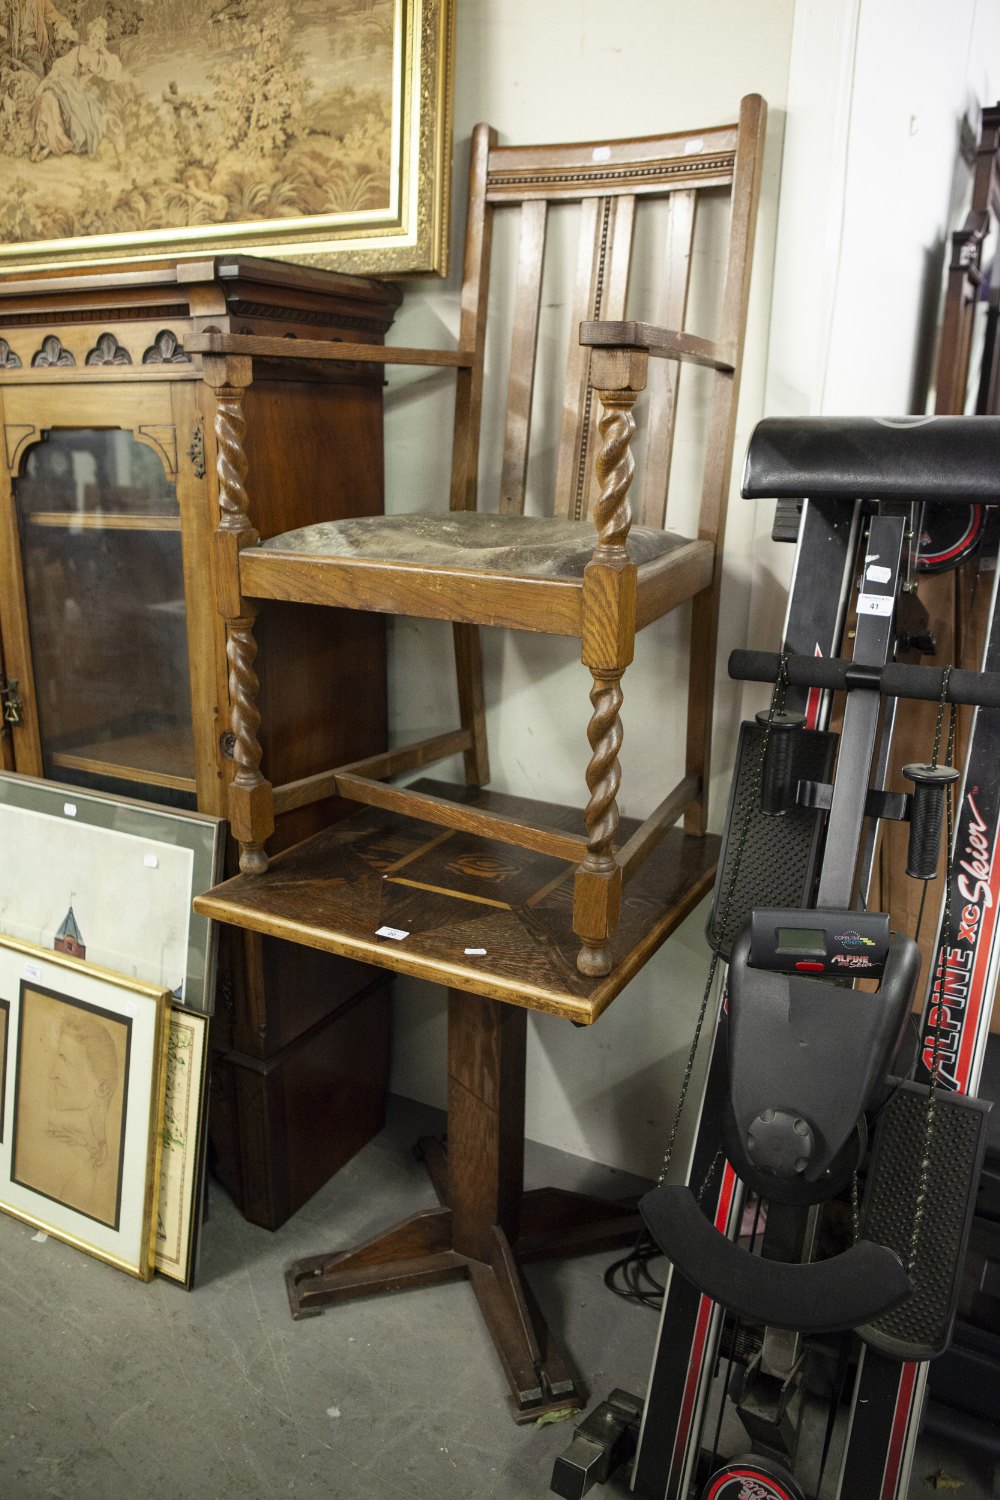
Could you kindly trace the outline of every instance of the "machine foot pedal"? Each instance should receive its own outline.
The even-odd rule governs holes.
[[[709,939],[728,961],[733,940],[749,920],[753,907],[797,908],[806,905],[813,885],[820,846],[821,821],[810,808],[793,806],[780,816],[771,816],[761,810],[759,797],[766,732],[762,725],[752,721],[742,724],[737,753],[736,768],[728,806],[713,905],[708,924]],[[829,782],[838,736],[825,731],[808,731],[800,737],[793,772],[797,780]]]
[[[989,1101],[936,1089],[934,1115],[928,1144],[928,1086],[909,1082],[900,1083],[879,1116],[865,1198],[861,1233],[894,1250],[909,1267],[915,1291],[903,1304],[857,1330],[866,1343],[889,1357],[911,1362],[931,1359],[948,1347],[960,1291],[963,1265],[985,1148]],[[927,1159],[924,1205],[914,1245],[914,1223],[925,1155]]]

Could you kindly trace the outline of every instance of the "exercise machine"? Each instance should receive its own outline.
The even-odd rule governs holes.
[[[778,528],[798,540],[781,650],[733,653],[730,675],[772,685],[771,705],[742,727],[709,927],[712,956],[699,1019],[658,1185],[640,1202],[648,1232],[668,1259],[660,1327],[645,1401],[618,1391],[586,1418],[553,1472],[552,1490],[573,1500],[628,1459],[635,1493],[663,1500],[902,1500],[907,1488],[930,1362],[948,1348],[983,1157],[988,1105],[976,1098],[999,962],[1000,624],[996,603],[1000,502],[1000,418],[766,419],[751,437],[742,485],[745,496],[778,500]],[[934,642],[915,596],[919,572],[962,561],[975,573],[986,643],[976,668],[933,661]],[[881,828],[907,822],[906,874],[940,897],[931,963],[921,981],[918,942],[868,905]],[[903,787],[891,787],[893,726],[914,699],[937,705],[926,760],[903,767]],[[710,1060],[700,1098],[690,1086],[699,1041],[711,1027]],[[683,1112],[698,1111],[688,1161],[673,1160]],[[962,772],[954,764],[959,728],[967,742]]]

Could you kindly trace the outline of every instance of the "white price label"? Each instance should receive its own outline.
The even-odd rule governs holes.
[[[157,856],[148,852],[144,857],[143,861],[145,868],[154,869],[158,868],[159,861]]]
[[[488,951],[484,948],[465,948],[463,953],[467,956],[485,956]]]
[[[890,616],[893,608],[893,597],[888,595],[879,595],[862,593],[859,597],[857,609],[858,615],[879,616]]]
[[[408,931],[398,929],[388,926],[383,926],[376,930],[376,936],[385,937],[398,941],[404,940],[410,935]]]
[[[23,976],[26,980],[40,982],[42,978],[42,971],[39,965],[28,963],[24,965]]]
[[[77,808],[76,804],[69,802],[65,802],[63,809],[64,815],[68,817],[76,817],[77,813]]]
[[[879,565],[870,565],[866,571],[866,578],[875,583],[887,583],[891,578],[891,569],[887,567]]]

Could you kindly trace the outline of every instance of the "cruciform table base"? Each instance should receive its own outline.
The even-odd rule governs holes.
[[[525,1010],[460,991],[449,992],[449,1118],[447,1147],[427,1137],[418,1145],[442,1205],[414,1214],[357,1248],[300,1259],[285,1275],[292,1314],[296,1319],[320,1312],[329,1304],[369,1295],[464,1278],[469,1280],[510,1387],[515,1420],[528,1423],[546,1412],[584,1406],[587,1395],[577,1371],[545,1320],[519,1266],[527,1261],[609,1248],[634,1238],[641,1224],[633,1201],[612,1202],[552,1188],[523,1192]]]

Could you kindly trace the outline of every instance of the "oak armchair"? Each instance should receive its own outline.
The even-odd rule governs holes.
[[[228,623],[236,771],[228,806],[244,872],[263,872],[274,813],[335,794],[555,856],[575,865],[573,913],[581,974],[607,974],[623,884],[679,818],[691,834],[704,835],[723,539],[763,142],[764,102],[748,95],[737,124],[638,140],[502,148],[485,124],[473,133],[460,328],[455,350],[430,350],[327,344],[206,332],[191,342],[215,388],[222,514],[218,536],[219,603]],[[456,381],[450,508],[442,514],[389,515],[318,524],[262,540],[254,529],[239,459],[240,400],[256,358],[364,361],[455,369]],[[461,726],[431,739],[272,790],[260,771],[252,625],[261,602],[273,599],[441,619],[453,622]],[[482,785],[489,777],[478,627],[484,623],[579,638],[592,679],[587,803],[579,835],[543,827],[391,784],[390,779],[461,751],[468,784]],[[618,848],[622,677],[631,660],[636,631],[690,599],[693,611],[685,772],[635,834]],[[553,206],[577,204],[580,232],[558,464],[551,516],[524,515],[547,224]],[[478,510],[479,454],[491,245],[496,214],[520,212],[500,495]],[[680,370],[691,362],[711,371],[698,528],[690,538],[664,528]],[[721,316],[714,339],[685,330],[696,208],[703,196],[729,195],[728,220],[711,253],[722,260]],[[626,303],[636,218],[654,200],[665,200],[657,230],[663,250],[661,326],[628,320]],[[633,408],[649,377],[640,524],[631,525]]]

